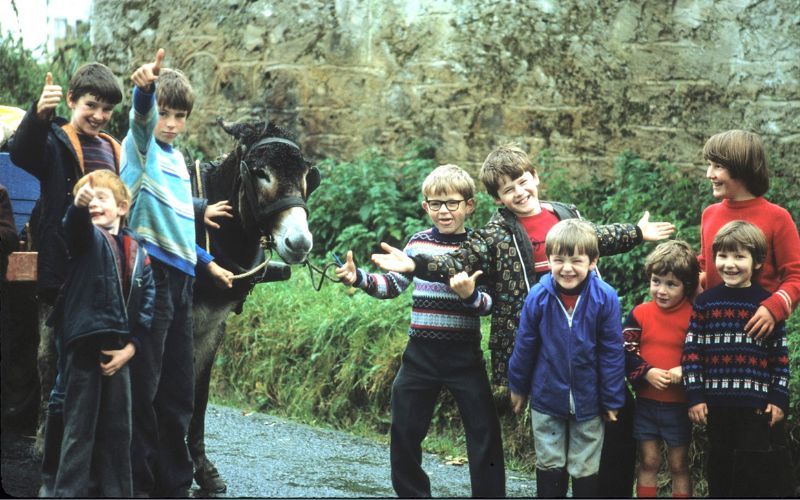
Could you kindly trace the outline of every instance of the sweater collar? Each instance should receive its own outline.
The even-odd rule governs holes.
[[[755,198],[747,200],[741,201],[736,201],[728,199],[723,199],[721,203],[724,206],[731,209],[740,210],[751,209],[763,203],[764,198],[759,196]]]
[[[465,233],[451,234],[444,234],[439,231],[435,226],[432,226],[431,232],[435,239],[445,242],[450,242],[459,243],[467,240],[468,233],[470,232],[470,229],[466,229]]]

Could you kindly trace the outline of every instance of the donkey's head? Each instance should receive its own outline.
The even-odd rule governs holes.
[[[237,192],[230,198],[246,232],[259,232],[270,240],[278,254],[286,263],[295,264],[304,261],[312,247],[312,236],[308,228],[306,199],[319,184],[319,171],[304,159],[298,146],[288,132],[271,123],[261,121],[252,123],[226,124],[220,118],[219,123],[224,130],[238,141],[237,147],[229,159],[238,162],[238,182],[233,183]]]

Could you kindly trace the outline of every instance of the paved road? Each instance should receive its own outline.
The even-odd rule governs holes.
[[[207,450],[229,486],[226,497],[394,497],[390,478],[388,446],[341,432],[315,428],[264,414],[244,412],[240,409],[210,405],[206,422]],[[30,455],[30,442],[3,431],[2,456],[2,484],[5,491],[15,496],[35,496],[38,485],[37,467]],[[423,465],[431,480],[433,495],[439,497],[470,497],[468,466],[447,465],[435,455],[425,455]],[[512,497],[532,497],[536,493],[533,478],[507,471],[507,494]]]

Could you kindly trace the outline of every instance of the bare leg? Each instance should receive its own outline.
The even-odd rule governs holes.
[[[689,470],[688,465],[688,445],[668,448],[667,457],[672,479],[672,490],[673,496],[677,494],[691,496],[691,487]]]
[[[637,486],[642,487],[657,487],[657,476],[661,463],[661,452],[658,440],[645,440],[639,442],[640,454],[640,463],[637,481]]]

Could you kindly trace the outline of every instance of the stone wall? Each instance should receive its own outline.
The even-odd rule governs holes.
[[[230,147],[225,135],[212,124],[217,115],[233,120],[266,115],[297,133],[307,155],[348,159],[370,146],[398,156],[414,137],[434,140],[438,161],[458,163],[474,171],[496,144],[514,139],[532,152],[550,147],[558,164],[579,173],[609,172],[617,153],[630,148],[649,158],[665,158],[689,169],[702,166],[701,148],[708,135],[730,128],[748,128],[763,135],[773,157],[795,165],[800,159],[800,13],[795,0],[652,1],[552,0],[305,0],[283,1],[249,0],[96,0],[91,21],[97,58],[125,76],[140,63],[151,60],[158,46],[167,49],[167,63],[186,71],[200,96],[188,126],[190,138],[212,156]]]

